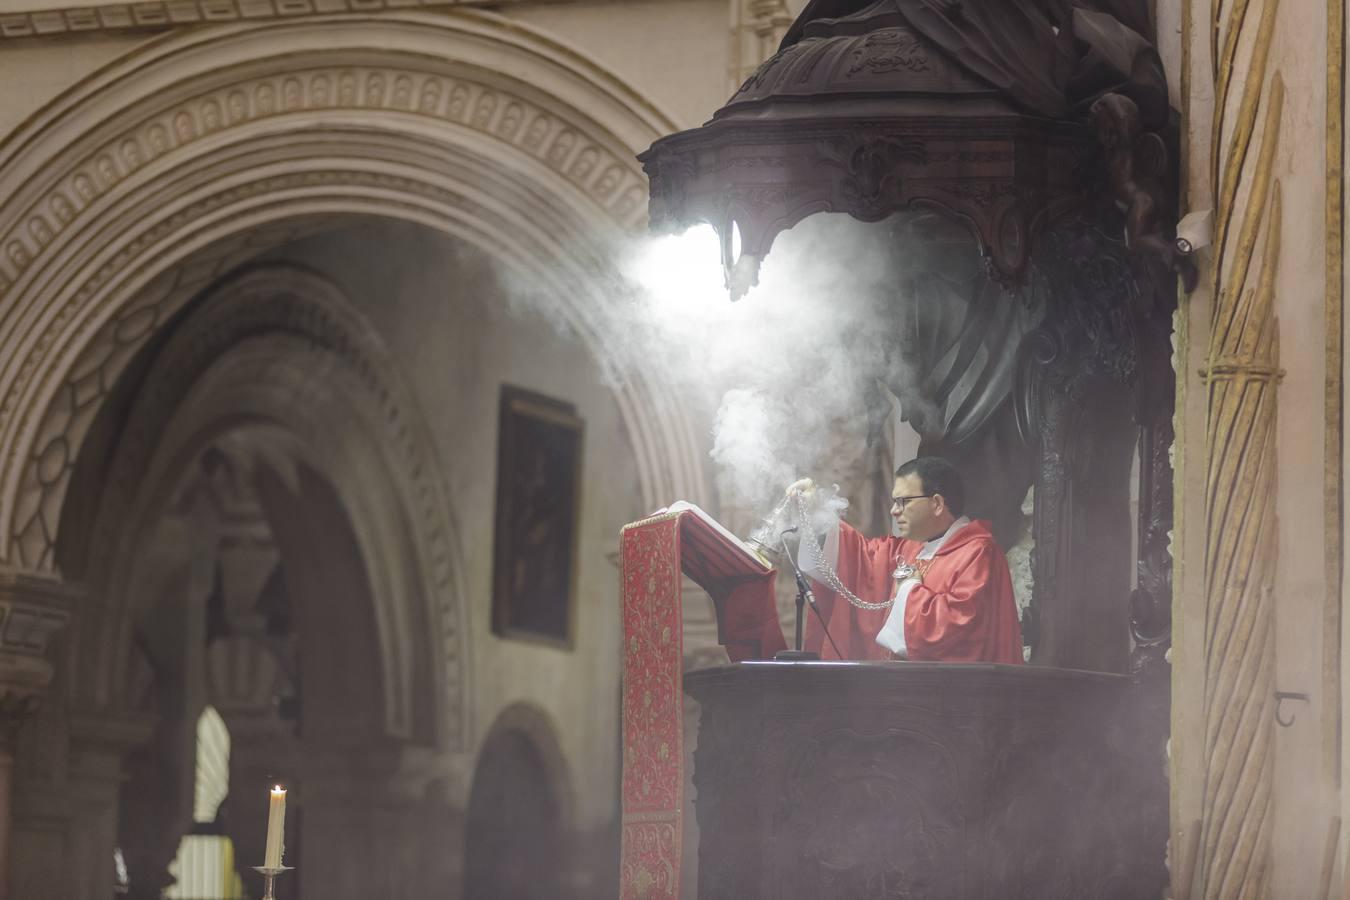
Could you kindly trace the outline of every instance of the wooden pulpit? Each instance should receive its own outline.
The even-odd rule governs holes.
[[[1154,900],[1161,895],[1162,845],[1148,840],[1157,803],[1167,803],[1162,761],[1140,753],[1130,724],[1134,694],[1127,676],[1028,666],[926,663],[766,662],[704,669],[686,674],[686,688],[702,707],[693,783],[700,837],[697,897],[706,900]]]
[[[1146,737],[1136,687],[1128,676],[1031,666],[925,663],[776,662],[771,655],[784,644],[773,606],[773,572],[698,515],[686,511],[666,513],[627,527],[621,541],[624,625],[622,899],[681,897],[680,872],[683,796],[682,691],[687,690],[702,706],[693,780],[699,832],[697,897],[709,900],[1154,900],[1162,891],[1164,846],[1155,824],[1168,802],[1163,760]],[[682,672],[680,585],[682,570],[710,591],[732,665]]]

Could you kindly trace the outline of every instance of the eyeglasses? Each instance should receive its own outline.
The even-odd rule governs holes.
[[[903,512],[908,502],[917,499],[934,497],[936,494],[925,494],[919,495],[892,497],[892,506]]]

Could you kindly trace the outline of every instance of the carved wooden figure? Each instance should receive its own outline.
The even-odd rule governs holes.
[[[1141,130],[1138,106],[1123,94],[1109,93],[1095,101],[1090,109],[1098,138],[1105,150],[1107,171],[1114,200],[1125,213],[1125,235],[1127,244],[1131,249],[1153,255],[1165,268],[1178,273],[1187,292],[1193,291],[1198,281],[1198,271],[1188,244],[1166,235],[1164,228],[1166,224],[1165,211],[1172,210],[1162,178],[1167,163],[1167,151],[1159,135]]]

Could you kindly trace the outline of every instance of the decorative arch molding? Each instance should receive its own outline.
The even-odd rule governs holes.
[[[541,282],[602,362],[607,354],[600,326],[607,300],[596,288],[616,241],[645,220],[645,181],[633,155],[674,124],[614,78],[569,49],[517,24],[488,13],[464,11],[448,14],[340,15],[284,24],[220,26],[158,39],[82,83],[42,112],[0,150],[0,341],[8,350],[0,370],[0,561],[48,571],[70,468],[101,400],[136,347],[206,282],[201,274],[257,252],[259,231],[284,235],[342,215],[378,215],[418,222],[467,241]],[[635,449],[646,504],[680,495],[707,502],[703,458],[680,402],[647,373],[628,372],[617,399]]]
[[[348,513],[371,586],[381,684],[378,692],[384,731],[393,738],[425,737],[448,749],[462,749],[469,731],[465,683],[469,664],[457,530],[427,427],[389,351],[336,287],[322,277],[296,266],[277,264],[245,270],[213,290],[169,336],[151,366],[122,427],[91,521],[66,523],[63,537],[84,547],[82,574],[101,588],[103,602],[81,610],[72,699],[83,708],[119,708],[118,686],[126,684],[136,607],[132,579],[137,542],[163,510],[189,464],[224,434],[242,429],[255,433],[271,459],[283,453],[314,469],[331,484]]]

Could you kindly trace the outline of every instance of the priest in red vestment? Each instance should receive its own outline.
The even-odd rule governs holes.
[[[964,488],[959,473],[948,461],[935,457],[921,457],[897,468],[890,509],[899,537],[867,538],[842,521],[828,531],[823,544],[804,538],[800,553],[802,570],[818,583],[817,604],[833,642],[827,641],[814,615],[808,622],[805,647],[828,659],[900,659],[958,662],[1023,663],[1021,631],[1006,558],[984,521],[973,521],[964,515]],[[808,478],[791,485],[788,494],[809,493],[815,488]]]

